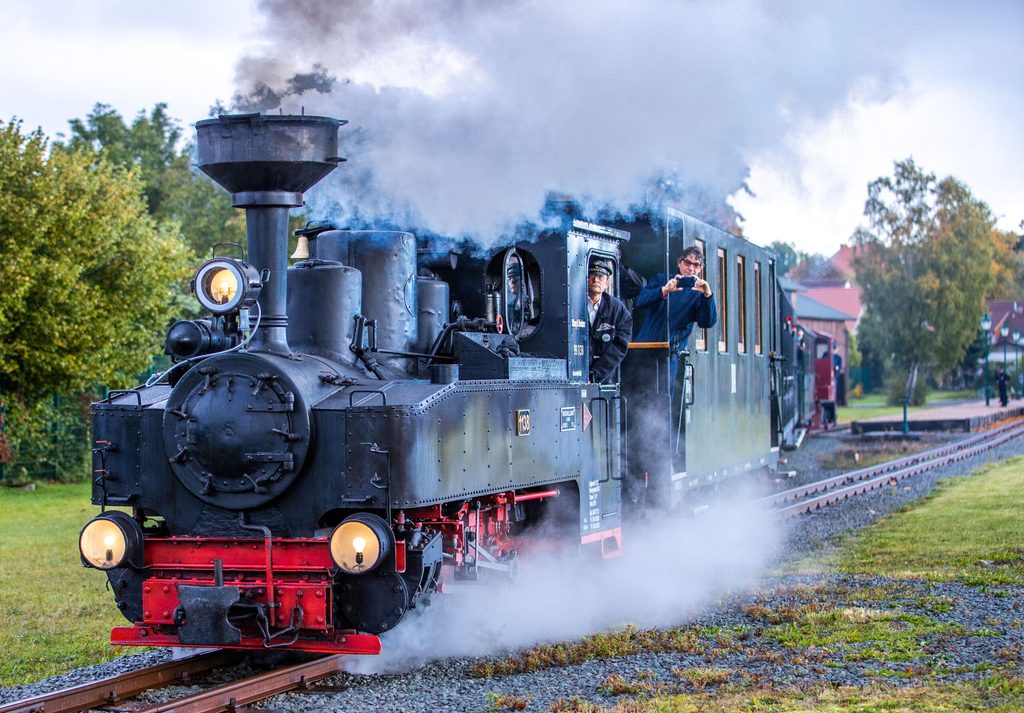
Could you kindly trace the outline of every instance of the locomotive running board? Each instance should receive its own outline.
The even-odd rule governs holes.
[[[333,641],[301,639],[288,646],[264,647],[262,637],[242,637],[238,644],[224,646],[218,644],[217,649],[274,650],[303,651],[313,653],[362,655],[377,655],[381,653],[381,644],[377,635],[347,633],[338,635]],[[120,646],[153,646],[199,648],[209,649],[209,645],[184,644],[177,636],[157,632],[154,628],[143,626],[123,626],[113,628],[111,632],[110,644]]]

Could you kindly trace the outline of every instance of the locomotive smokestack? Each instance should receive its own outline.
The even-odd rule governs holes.
[[[338,129],[345,121],[325,117],[309,116],[226,115],[196,123],[198,167],[232,194],[233,206],[246,209],[247,257],[258,270],[269,269],[270,276],[260,295],[260,326],[253,338],[252,348],[288,354],[286,301],[287,280],[288,209],[303,205],[303,193],[332,171],[342,159],[338,157]]]

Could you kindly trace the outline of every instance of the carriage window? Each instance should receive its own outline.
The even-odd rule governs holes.
[[[707,351],[707,329],[698,327],[697,330],[695,349],[699,351]],[[700,239],[696,239],[694,244],[701,250],[701,254],[706,258],[700,272],[700,278],[706,281],[707,277],[706,250],[706,245],[704,241]]]
[[[763,354],[762,339],[762,301],[761,266],[759,262],[754,262],[755,318],[755,331],[754,354],[759,355]]]
[[[747,350],[746,341],[746,327],[747,323],[746,304],[745,256],[737,255],[737,293],[738,315],[738,329],[737,352],[745,354]]]
[[[728,269],[727,254],[724,249],[718,247],[717,251],[718,273],[718,283],[716,291],[719,296],[719,301],[718,310],[719,314],[720,336],[718,343],[718,348],[719,352],[726,352],[728,348],[727,334],[728,334],[728,301],[727,283]]]

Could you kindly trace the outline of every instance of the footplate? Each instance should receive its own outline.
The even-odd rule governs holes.
[[[363,655],[378,655],[382,651],[378,636],[345,631],[328,638],[299,639],[291,645],[275,649],[314,653]],[[204,644],[189,644],[182,642],[178,636],[160,631],[158,627],[146,625],[115,627],[111,632],[110,643],[116,646],[204,647]],[[234,645],[223,645],[222,648],[257,650],[265,650],[262,637],[246,637]]]

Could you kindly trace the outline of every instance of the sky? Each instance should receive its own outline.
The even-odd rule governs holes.
[[[309,207],[345,225],[387,223],[497,240],[517,221],[535,219],[548,192],[568,192],[586,205],[632,206],[652,191],[676,189],[674,205],[699,214],[702,202],[726,199],[744,217],[743,232],[757,244],[785,240],[808,252],[833,254],[861,222],[867,184],[907,156],[932,173],[956,176],[988,203],[1002,228],[1015,230],[1024,217],[1024,137],[1018,128],[1024,112],[1024,2],[842,2],[782,0],[572,0],[434,1],[182,0],[172,5],[140,0],[59,0],[45,4],[0,0],[0,118],[55,137],[101,101],[129,118],[161,101],[185,125],[206,117],[212,104],[248,96],[250,108],[326,114],[351,121],[340,134],[348,164],[307,195]]]

